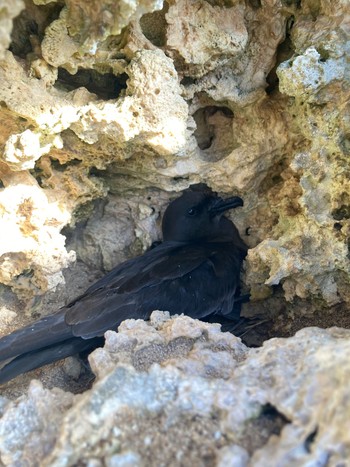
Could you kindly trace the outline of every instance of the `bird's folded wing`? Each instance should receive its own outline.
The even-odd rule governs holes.
[[[134,293],[146,286],[152,286],[160,282],[174,279],[182,277],[199,267],[214,255],[215,251],[201,246],[185,245],[165,251],[162,256],[147,264],[136,273],[124,278],[120,282],[118,289],[120,293]]]
[[[178,306],[178,313],[185,312],[182,308],[192,300],[192,306],[196,307],[197,296],[201,296],[205,290],[215,278],[215,268],[211,259],[215,254],[215,250],[201,246],[185,245],[169,245],[163,244],[141,257],[127,261],[109,273],[109,280],[104,279],[91,290],[69,305],[66,314],[66,323],[72,326],[73,335],[89,338],[102,334],[108,329],[115,329],[124,320],[130,318],[147,319],[153,309],[160,309],[172,311],[171,306]],[[199,277],[192,284],[190,280],[194,274]],[[209,313],[212,305],[206,305]],[[201,271],[206,273],[202,278]],[[210,300],[215,300],[209,294]]]
[[[165,280],[173,278],[180,277],[196,268],[210,257],[214,253],[209,249],[169,242],[168,244],[164,243],[156,248],[147,252],[142,256],[131,259],[119,265],[95,283],[67,306],[72,307],[76,302],[89,301],[94,294],[99,294],[111,290],[120,293],[132,293],[136,292],[145,286],[152,286],[160,280]]]

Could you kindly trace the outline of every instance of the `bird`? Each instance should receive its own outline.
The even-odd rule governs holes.
[[[141,255],[121,263],[87,289],[84,293],[56,312],[0,338],[0,361],[4,365],[0,370],[0,384],[5,383],[19,375],[75,354],[88,353],[104,344],[104,333],[108,330],[116,330],[125,319],[149,319],[153,310],[163,310],[175,314],[184,314],[196,319],[209,320],[239,320],[242,300],[240,296],[240,270],[248,248],[242,239],[236,226],[224,214],[229,210],[243,206],[242,198],[235,196],[224,199],[204,183],[197,183],[184,190],[182,194],[168,205],[162,219],[162,241]]]

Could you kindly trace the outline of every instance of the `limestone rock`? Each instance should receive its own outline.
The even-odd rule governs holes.
[[[200,1],[196,2],[181,0],[170,6],[166,16],[166,20],[168,24],[167,33],[167,47],[177,50],[185,62],[189,64],[201,65],[206,71],[210,71],[219,65],[223,64],[232,57],[242,54],[246,47],[248,39],[248,33],[244,24],[243,7],[239,5],[225,9]]]
[[[117,71],[121,71],[124,60],[115,60],[113,50],[114,40],[118,43],[122,31],[130,22],[138,20],[143,14],[162,8],[162,0],[142,0],[138,2],[134,2],[127,0],[123,0],[117,3],[109,1],[105,2],[96,1],[91,3],[76,1],[67,1],[65,6],[60,12],[59,18],[51,23],[45,32],[45,36],[42,43],[42,50],[43,58],[51,65],[56,67],[62,66],[73,74],[77,73],[79,67],[99,67],[108,69],[112,63],[116,64],[113,68]]]
[[[15,402],[4,403],[0,423],[0,452],[4,465],[27,465],[68,466],[80,463],[96,465],[123,465],[134,462],[138,465],[182,465],[191,461],[195,465],[259,465],[304,465],[312,463],[323,465],[345,462],[350,454],[350,441],[347,427],[350,409],[347,396],[348,354],[350,343],[350,331],[334,328],[327,330],[307,328],[288,339],[272,339],[258,349],[248,349],[232,334],[220,332],[218,325],[205,324],[184,316],[171,319],[161,312],[154,312],[150,322],[128,320],[120,326],[119,333],[107,332],[105,348],[96,350],[89,358],[97,377],[93,387],[81,395],[74,396],[55,389],[45,391],[38,382],[32,382],[28,393]],[[25,416],[30,416],[30,424],[16,423]]]
[[[3,150],[1,171],[5,192],[25,178],[42,197],[59,203],[62,215],[53,219],[43,211],[40,225],[54,225],[53,248],[59,251],[51,270],[39,265],[48,263],[41,254],[32,226],[25,226],[25,232],[14,237],[22,258],[5,245],[3,283],[28,295],[43,294],[62,282],[61,270],[73,259],[60,243],[60,230],[66,225],[74,226],[88,204],[114,190],[125,194],[130,187],[140,187],[145,196],[152,185],[167,191],[177,191],[192,182],[204,181],[221,192],[242,194],[247,206],[234,217],[241,232],[249,228],[250,236],[245,239],[252,248],[247,260],[245,281],[256,299],[269,296],[273,287],[282,287],[286,301],[322,299],[324,306],[333,306],[348,300],[349,262],[347,251],[349,190],[347,172],[347,101],[349,96],[346,27],[343,2],[330,10],[325,1],[317,10],[308,0],[300,6],[275,0],[263,3],[180,1],[162,4],[154,2],[82,5],[78,2],[67,2],[65,6],[28,0],[24,10],[15,22],[11,52],[6,53],[0,67],[0,98],[6,104],[0,131]],[[18,231],[17,220],[5,221],[5,231]],[[22,282],[25,271],[32,271],[36,279]],[[27,39],[30,21],[37,23],[37,35],[31,30]],[[26,209],[23,199],[17,203],[17,211]],[[80,247],[80,258],[92,262]],[[32,196],[33,209],[40,207]],[[10,210],[4,201],[3,210]]]
[[[51,450],[56,437],[59,426],[59,421],[63,413],[72,405],[73,399],[73,395],[67,392],[64,392],[56,388],[50,391],[43,388],[42,384],[37,381],[33,381],[30,386],[27,395],[20,398],[15,402],[8,402],[2,410],[3,412],[1,420],[0,436],[1,450],[1,460],[4,465],[22,465],[25,458],[31,459],[31,465],[34,465],[34,458],[41,459],[47,455]]]
[[[11,40],[12,22],[13,18],[17,16],[25,6],[22,0],[2,0],[0,6],[1,10],[0,23],[0,59],[3,59],[4,55],[4,51],[9,47]]]

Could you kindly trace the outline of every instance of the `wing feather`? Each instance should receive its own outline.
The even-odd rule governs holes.
[[[123,320],[129,318],[148,319],[154,309],[168,310],[171,314],[184,313],[196,318],[201,318],[214,313],[228,314],[232,309],[239,277],[240,261],[235,250],[222,245],[205,245],[170,244],[166,242],[142,256],[126,262],[109,273],[109,279],[105,277],[91,288],[82,296],[68,307],[65,319],[66,323],[71,326],[73,334],[85,338],[91,338],[102,334],[109,329],[116,329]],[[232,269],[232,274],[228,273]]]

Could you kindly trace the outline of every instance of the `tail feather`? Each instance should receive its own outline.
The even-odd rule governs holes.
[[[22,354],[18,356],[5,365],[0,371],[0,384],[3,384],[14,378],[20,374],[33,370],[42,366],[81,352],[91,351],[99,346],[103,345],[104,339],[100,337],[87,340],[77,337],[73,337],[62,342]]]
[[[61,342],[73,337],[70,326],[65,323],[65,309],[62,309],[57,313],[43,318],[34,323],[16,331],[4,337],[0,338],[0,362],[17,356],[18,355],[28,353],[47,346]]]

